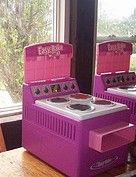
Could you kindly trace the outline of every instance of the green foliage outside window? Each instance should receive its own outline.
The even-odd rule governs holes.
[[[27,45],[34,43],[41,42],[50,41],[52,36],[52,0],[1,0],[0,3],[0,60],[0,84],[1,89],[4,87],[8,91],[14,102],[17,102],[21,100],[22,87],[23,77],[23,58],[22,60],[23,48]]]

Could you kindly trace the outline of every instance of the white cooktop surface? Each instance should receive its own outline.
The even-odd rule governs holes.
[[[93,104],[90,100],[84,101],[79,100],[75,101],[76,100],[70,100],[70,99],[69,96],[62,96],[62,98],[66,98],[69,99],[69,101],[65,103],[52,103],[48,101],[48,99],[37,100],[35,101],[35,105],[39,106],[45,109],[52,111],[56,113],[58,113],[64,116],[66,116],[77,121],[79,121],[92,118],[94,117],[98,117],[99,116],[108,114],[124,110],[128,109],[127,108],[127,106],[123,104],[112,102],[112,104],[110,105],[99,105]],[[89,105],[90,107],[90,109],[83,111],[73,109],[69,109],[69,106],[72,104],[78,104]],[[92,97],[93,100],[96,97]]]
[[[118,87],[112,88],[108,88],[107,91],[108,93],[112,93],[120,95],[134,97],[132,98],[136,97],[136,85],[135,87],[131,89],[132,88],[125,89],[121,89]]]

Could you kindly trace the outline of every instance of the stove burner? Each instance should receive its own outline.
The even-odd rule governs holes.
[[[54,98],[48,99],[47,101],[54,103],[64,103],[69,102],[69,99],[64,98],[60,97],[56,97]]]
[[[91,109],[92,109],[91,106],[83,104],[72,104],[66,107],[69,107],[67,108],[74,110],[85,111]]]
[[[74,94],[70,95],[71,100],[72,99],[81,100],[86,100],[92,98],[92,96],[87,94],[79,93]]]
[[[100,105],[114,105],[114,103],[113,103],[109,100],[101,99],[95,98],[91,101],[93,104]]]

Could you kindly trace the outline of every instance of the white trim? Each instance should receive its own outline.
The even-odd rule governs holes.
[[[12,106],[1,108],[0,109],[0,118],[3,117],[5,117],[15,115],[23,113],[22,112],[22,104],[20,103],[18,104],[16,104]]]
[[[122,37],[117,37],[113,35],[114,36],[103,36],[101,37],[97,36],[97,41],[98,43],[106,41],[117,40],[125,41],[128,42],[132,42],[132,43],[136,42],[136,36],[135,35],[133,36],[127,37],[129,36],[124,37],[126,36]]]
[[[52,8],[53,10],[52,22],[53,24],[52,30],[53,32],[53,36],[52,40],[55,41],[56,31],[56,0],[53,0]]]
[[[64,27],[65,32],[64,35],[65,33],[64,38],[64,42],[69,42],[69,36],[70,22],[70,0],[65,0],[65,29]]]
[[[69,27],[70,21],[69,23],[70,19],[70,0],[55,0],[56,4],[55,2],[56,11],[54,15],[55,15],[56,21],[55,28],[57,28],[53,30],[55,30],[55,41],[60,42],[69,42]]]

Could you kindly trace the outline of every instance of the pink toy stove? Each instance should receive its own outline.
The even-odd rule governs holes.
[[[44,161],[48,163],[66,175],[72,177],[90,177],[126,162],[128,153],[128,144],[134,140],[135,136],[135,126],[129,122],[130,112],[126,105],[125,105],[107,100],[97,98],[87,94],[80,93],[77,82],[74,78],[70,78],[70,61],[72,57],[72,45],[61,43],[45,43],[43,44],[38,44],[26,47],[24,50],[25,68],[25,82],[23,85],[23,111],[22,142],[23,147]],[[63,66],[60,65],[62,61]]]
[[[96,73],[94,81],[94,88],[93,95],[103,98],[111,100],[117,102],[125,104],[130,108],[131,114],[131,119],[130,117],[131,123],[132,123],[136,124],[136,77],[135,72],[130,72],[129,70],[130,60],[130,56],[132,53],[132,44],[130,43],[118,41],[113,41],[111,42],[107,42],[99,44],[98,47]]]

